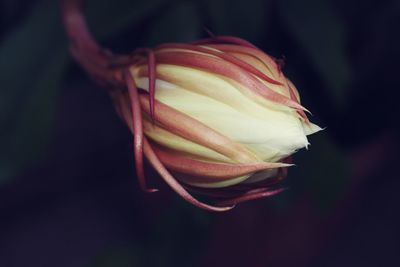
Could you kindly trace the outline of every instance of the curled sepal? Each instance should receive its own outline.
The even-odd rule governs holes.
[[[237,143],[195,119],[156,100],[155,101],[155,120],[162,125],[162,127],[175,134],[211,149],[239,163],[245,163],[257,161],[259,160],[256,155],[247,149],[244,145]],[[139,97],[140,103],[143,111],[148,114],[150,113],[150,108],[148,102],[148,95],[144,94],[140,94]]]
[[[128,70],[124,74],[125,78],[131,103],[131,109],[133,122],[132,124],[133,128],[134,142],[133,141],[134,149],[135,162],[136,168],[136,172],[138,177],[139,183],[142,189],[147,192],[154,192],[158,190],[156,189],[147,188],[145,180],[144,170],[143,165],[143,132],[142,119],[139,100],[138,91],[132,78]]]
[[[264,170],[290,166],[290,164],[282,163],[274,163],[260,162],[237,164],[223,163],[208,161],[194,159],[176,152],[164,149],[158,146],[153,146],[155,152],[163,164],[165,164],[167,168],[180,173],[196,176],[201,176],[201,182],[217,182],[226,180]]]
[[[285,190],[285,188],[272,189],[270,188],[260,188],[248,191],[242,195],[238,196],[239,197],[234,197],[230,199],[219,201],[216,203],[219,205],[235,205],[244,202],[252,200],[261,198],[270,197],[278,194]]]
[[[226,77],[236,82],[242,86],[248,89],[248,91],[260,96],[269,101],[299,110],[306,110],[305,108],[291,99],[273,90],[249,73],[243,72],[242,68],[235,65],[220,58],[208,55],[200,54],[183,50],[178,52],[178,51],[161,50],[156,53],[156,58],[158,63],[167,64],[172,64],[180,66],[192,67],[197,68]]]
[[[267,55],[257,48],[251,47],[247,47],[238,45],[226,44],[207,44],[207,47],[213,48],[236,56],[242,55],[246,55],[251,57],[246,57],[246,62],[257,67],[256,63],[261,62],[272,74],[274,78],[279,79],[283,76],[283,74],[279,66],[276,61],[272,57]]]
[[[198,40],[194,42],[191,43],[197,45],[198,45],[214,43],[227,43],[234,44],[246,47],[254,48],[257,49],[257,47],[251,43],[243,39],[237,37],[231,36],[215,36],[215,35],[208,38]]]
[[[150,112],[151,118],[154,119],[154,107],[155,93],[156,73],[156,60],[154,51],[150,49],[146,48],[140,48],[142,49],[138,49],[134,52],[139,53],[143,53],[147,54],[147,71],[149,79],[149,86],[148,84],[150,98],[149,96]]]
[[[268,76],[250,64],[230,54],[223,51],[219,51],[205,46],[204,47],[187,44],[181,44],[173,43],[171,44],[165,44],[158,47],[157,49],[184,49],[198,52],[213,55],[225,60],[229,62],[258,77],[272,84],[279,85],[283,85],[282,83]]]
[[[214,206],[201,202],[193,197],[169,172],[164,166],[161,162],[148,141],[144,137],[144,152],[147,158],[154,168],[169,186],[178,194],[187,201],[192,204],[200,208],[210,211],[226,211],[233,208],[235,205],[228,205]]]

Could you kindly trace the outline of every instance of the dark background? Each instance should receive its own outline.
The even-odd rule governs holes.
[[[173,193],[149,167],[147,172],[151,182],[161,188],[161,193],[147,194],[140,191],[135,177],[131,135],[114,111],[107,93],[93,83],[69,57],[56,1],[0,0],[0,267],[60,267],[191,266],[306,266],[314,267],[353,266],[400,266],[400,235],[398,153],[400,69],[400,1],[303,0],[247,1],[94,0],[88,1],[88,21],[95,35],[103,45],[119,52],[128,52],[137,47],[150,46],[169,41],[190,41],[206,36],[205,27],[217,34],[239,36],[252,42],[273,56],[286,59],[284,70],[301,92],[303,104],[314,113],[311,120],[327,129],[310,138],[311,148],[295,154],[296,167],[290,168],[286,184],[290,189],[272,198],[242,204],[231,211],[220,214],[206,212],[189,205]]]

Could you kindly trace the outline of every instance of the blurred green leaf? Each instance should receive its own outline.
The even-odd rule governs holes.
[[[168,9],[158,18],[156,20],[151,30],[149,38],[149,43],[152,45],[156,45],[161,43],[170,42],[185,42],[192,41],[199,38],[200,34],[202,30],[201,19],[199,15],[195,5],[190,2],[183,2],[172,6]]]
[[[345,31],[345,25],[335,13],[333,8],[328,0],[308,0],[304,1],[290,0],[277,1],[279,9],[279,13],[282,15],[283,20],[290,32],[303,48],[305,52],[312,61],[331,92],[332,97],[338,107],[342,107],[346,98],[346,92],[351,76],[351,71],[346,57],[345,44],[346,46]]]
[[[261,39],[266,27],[268,9],[269,1],[259,0],[247,0],[244,5],[242,1],[216,0],[203,0],[210,20],[211,31],[218,35],[235,35],[253,42],[257,42],[257,40]]]
[[[61,24],[57,18],[58,14],[58,8],[56,3],[43,1],[33,9],[31,14],[24,23],[7,37],[0,47],[0,83],[2,87],[0,94],[0,148],[0,175],[0,183],[6,181],[13,176],[25,165],[37,159],[43,151],[43,145],[47,143],[49,126],[51,124],[54,112],[54,102],[58,85],[64,69],[67,57],[65,40],[63,36]]]

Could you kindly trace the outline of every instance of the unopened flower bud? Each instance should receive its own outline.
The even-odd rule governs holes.
[[[300,98],[297,89],[283,74],[279,65],[275,60],[244,40],[232,37],[213,37],[190,44],[164,44],[152,50],[138,50],[133,56],[133,63],[125,73],[129,91],[114,91],[113,96],[117,110],[134,134],[136,165],[139,178],[145,188],[142,161],[142,150],[154,167],[172,188],[191,203],[206,209],[222,210],[242,201],[272,195],[282,190],[270,187],[285,176],[289,156],[298,150],[308,145],[307,136],[321,129],[309,121],[306,115],[307,110],[300,104]],[[189,191],[209,196],[217,206],[212,206],[199,202],[188,193]]]

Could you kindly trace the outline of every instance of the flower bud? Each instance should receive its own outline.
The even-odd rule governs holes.
[[[280,66],[275,59],[267,55],[251,44],[238,38],[220,36],[198,41],[190,44],[164,44],[152,50],[138,50],[133,56],[133,63],[125,74],[128,85],[128,92],[116,91],[112,93],[117,110],[134,134],[136,168],[140,182],[145,188],[142,160],[143,151],[150,162],[170,186],[183,197],[197,206],[211,210],[224,210],[239,202],[272,195],[282,191],[271,187],[285,176],[291,154],[308,145],[307,136],[321,129],[309,121],[305,113],[307,111],[300,103],[299,93],[295,87],[283,74]],[[215,202],[215,206],[202,203],[191,196],[188,191],[208,196]]]

